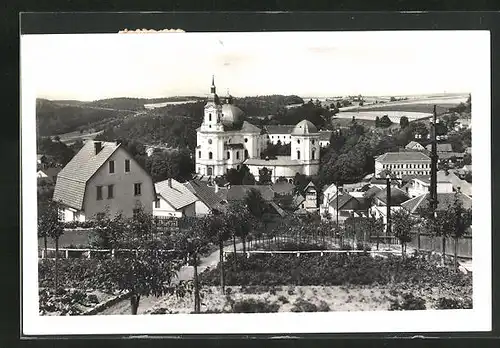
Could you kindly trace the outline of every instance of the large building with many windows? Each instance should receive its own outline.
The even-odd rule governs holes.
[[[216,94],[216,87],[212,78],[211,91],[204,109],[204,117],[201,126],[197,129],[196,166],[196,171],[198,175],[210,177],[222,176],[231,169],[238,169],[245,164],[258,181],[261,169],[266,168],[271,172],[272,182],[281,176],[290,180],[298,173],[306,175],[315,175],[319,169],[320,144],[319,142],[320,134],[316,127],[310,121],[304,120],[293,126],[282,126],[283,130],[273,129],[271,134],[245,120],[245,113],[233,104],[231,95],[221,98]],[[278,156],[274,158],[262,158],[261,153],[267,146],[268,142],[275,143],[278,139],[270,138],[279,134],[284,137],[282,144],[290,144],[291,152],[290,156]]]
[[[426,176],[430,175],[431,165],[431,158],[422,152],[389,152],[375,158],[375,177],[377,178],[381,176],[383,172],[389,172],[396,175],[403,176],[410,176],[415,175],[422,176]]]

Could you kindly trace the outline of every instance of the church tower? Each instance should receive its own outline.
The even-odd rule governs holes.
[[[220,122],[222,115],[222,106],[219,99],[218,95],[216,93],[216,87],[214,81],[214,76],[212,76],[212,83],[210,89],[210,94],[204,109],[204,117],[203,122],[200,129],[204,132],[219,132],[224,130],[221,122]]]

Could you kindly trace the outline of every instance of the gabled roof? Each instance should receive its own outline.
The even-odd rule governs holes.
[[[154,184],[157,194],[161,197],[177,210],[189,205],[195,203],[198,199],[186,186],[173,179],[168,179]]]
[[[447,143],[438,143],[436,147],[437,147],[437,152],[452,152],[453,150],[451,144]],[[432,149],[432,144],[430,144],[426,146],[426,149],[429,151],[433,150]]]
[[[293,125],[267,125],[269,126],[265,126],[265,131],[269,134],[291,134],[295,126]]]
[[[398,206],[409,199],[407,193],[400,189],[396,187],[391,186],[390,190],[391,196],[391,200],[390,205],[393,206]],[[385,204],[387,204],[387,190],[382,190],[374,196]]]
[[[413,149],[417,148],[420,149],[424,149],[424,147],[419,143],[415,141],[411,141],[404,147],[407,149]]]
[[[403,207],[411,213],[418,213],[418,208],[424,208],[428,207],[429,201],[430,193],[426,193],[426,194],[413,198],[401,204],[402,208]],[[448,209],[449,204],[453,204],[455,197],[455,193],[437,193],[438,202],[437,211],[443,211]],[[472,207],[472,199],[468,196],[458,192],[458,198],[462,201],[464,208],[468,209]]]
[[[62,202],[65,205],[80,210],[82,209],[86,185],[87,181],[100,169],[121,145],[113,142],[101,142],[102,148],[98,154],[95,154],[94,141],[87,141],[77,154],[70,161],[58,174],[56,184],[54,191],[53,200]]]
[[[293,208],[297,208],[305,201],[305,197],[304,197],[300,194],[298,194],[294,196],[293,203]]]
[[[61,171],[61,168],[51,167],[43,169],[39,170],[42,172],[50,178],[51,178],[58,175],[57,174]]]
[[[332,135],[332,131],[319,131],[320,135],[319,140],[322,141],[330,141],[331,135]]]
[[[364,197],[369,198],[373,197],[383,189],[381,189],[378,187],[377,186],[373,186],[367,190],[364,194]]]
[[[286,212],[274,202],[270,201],[269,204],[271,208],[272,209],[278,214],[282,217],[286,216]]]
[[[238,200],[243,200],[251,189],[255,189],[261,192],[262,198],[266,201],[272,201],[274,198],[274,192],[270,185],[232,185],[227,191],[227,201]]]
[[[307,191],[308,188],[314,188],[316,191],[316,188],[312,181],[310,181],[306,186],[304,189],[304,191]]]
[[[382,155],[376,158],[376,161],[382,163],[387,163],[410,162],[430,162],[431,159],[423,153],[414,151],[416,152],[389,152]]]
[[[473,195],[472,194],[472,184],[471,184],[464,180],[460,179],[457,175],[450,171],[448,171],[448,175],[444,170],[441,170],[437,172],[437,181],[440,182],[451,182],[453,186],[454,190],[459,188],[461,192],[469,196]]]
[[[272,189],[275,193],[280,194],[292,194],[295,186],[292,184],[288,182],[277,182],[272,185]]]
[[[194,194],[208,207],[212,209],[222,210],[222,205],[223,197],[215,192],[215,190],[213,187],[209,187],[206,183],[199,180],[192,180],[183,184]]]
[[[345,193],[343,194],[338,194],[338,209],[340,210],[349,202],[353,200],[354,200],[359,203],[359,201],[354,197],[349,194]],[[331,198],[329,203],[332,208],[336,209],[337,207],[337,194]]]

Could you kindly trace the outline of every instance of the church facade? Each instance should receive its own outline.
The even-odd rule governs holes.
[[[320,145],[320,134],[315,126],[311,122],[304,120],[295,125],[290,133],[291,156],[278,156],[272,159],[261,157],[262,152],[271,141],[270,136],[266,131],[246,121],[244,112],[232,103],[232,98],[229,94],[224,98],[219,98],[216,92],[216,88],[212,77],[211,91],[204,109],[204,115],[202,124],[197,130],[196,164],[195,168],[198,175],[212,178],[224,175],[230,169],[239,169],[245,164],[258,181],[260,169],[266,168],[271,171],[271,176],[273,183],[280,177],[284,177],[290,180],[298,173],[306,175],[316,175],[319,169]]]

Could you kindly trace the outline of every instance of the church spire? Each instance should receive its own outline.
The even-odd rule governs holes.
[[[216,89],[214,81],[214,75],[212,75],[212,80],[211,89],[211,93],[214,94],[216,93]]]

